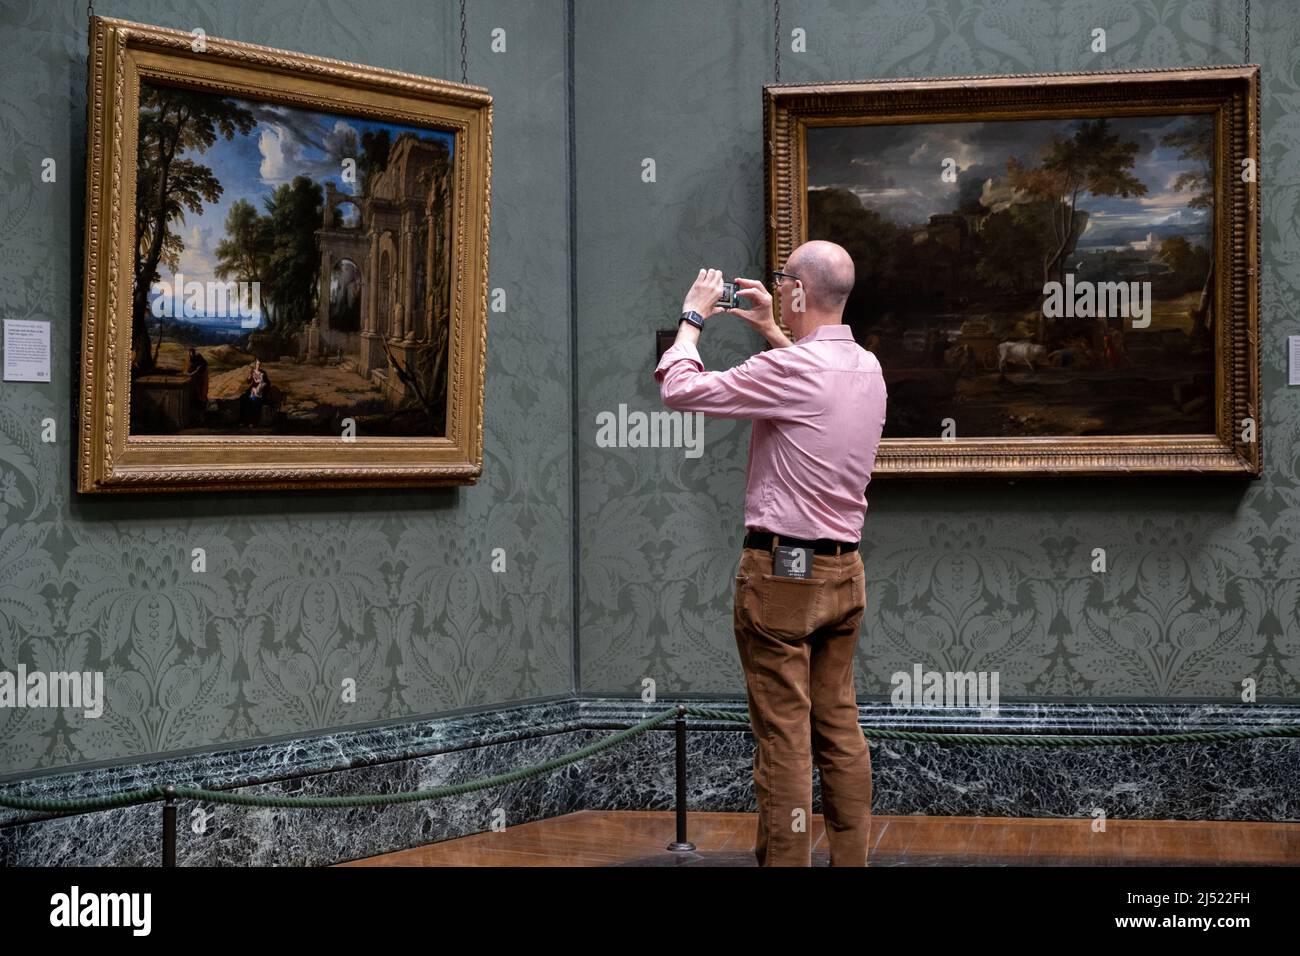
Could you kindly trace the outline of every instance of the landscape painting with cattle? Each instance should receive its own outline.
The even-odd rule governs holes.
[[[859,343],[879,356],[889,393],[885,438],[936,438],[948,426],[960,437],[1207,435],[1215,433],[1214,121],[1206,112],[1168,115],[809,126],[806,133],[806,238],[839,242],[854,258],[858,279],[844,316]]]

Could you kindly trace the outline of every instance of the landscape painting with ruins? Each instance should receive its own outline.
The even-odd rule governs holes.
[[[139,92],[134,277],[131,307],[131,435],[444,436],[446,431],[452,256],[452,133],[145,82]]]
[[[960,437],[1207,435],[1215,433],[1214,119],[1208,112],[1171,115],[815,126],[806,130],[807,239],[829,239],[846,247],[854,258],[858,280],[844,316],[860,344],[878,355],[889,391],[885,438]]]

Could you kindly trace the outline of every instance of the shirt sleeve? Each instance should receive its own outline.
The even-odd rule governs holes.
[[[681,342],[666,350],[655,371],[664,404],[671,409],[687,412],[701,412],[720,418],[779,418],[788,416],[787,389],[790,373],[776,357],[777,350],[760,352],[745,362],[726,371],[706,371],[694,343]]]

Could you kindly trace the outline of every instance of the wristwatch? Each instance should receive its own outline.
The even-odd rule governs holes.
[[[702,330],[704,319],[699,313],[693,310],[682,312],[679,324],[683,321],[687,322]]]

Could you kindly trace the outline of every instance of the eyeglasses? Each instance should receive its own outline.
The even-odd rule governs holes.
[[[789,273],[778,270],[772,271],[772,277],[774,286],[779,285],[783,279],[787,278],[793,281],[797,281],[799,277]]]

